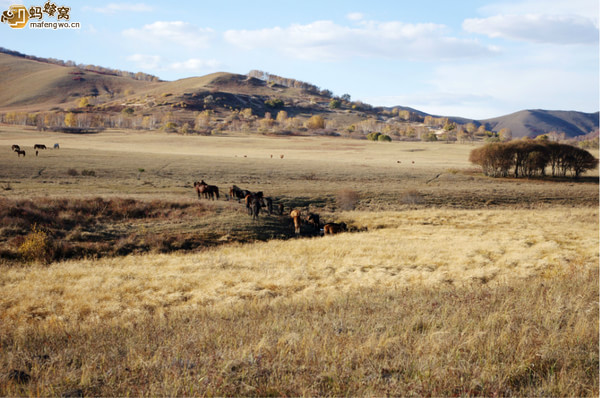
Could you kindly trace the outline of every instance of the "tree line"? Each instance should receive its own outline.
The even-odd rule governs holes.
[[[561,143],[544,141],[536,141],[528,139],[524,139],[501,143],[490,143],[471,151],[469,159],[472,163],[480,166],[485,175],[495,177],[503,177],[514,176],[515,178],[524,177],[546,176],[547,169],[550,169],[552,177],[565,177],[569,172],[572,177],[577,178],[583,173],[598,167],[598,159],[584,149]]]

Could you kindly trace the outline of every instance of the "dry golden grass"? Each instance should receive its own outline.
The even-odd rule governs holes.
[[[319,212],[326,221],[346,221],[352,232],[332,236],[225,245],[191,253],[153,254],[0,267],[0,396],[34,395],[153,396],[399,396],[422,395],[449,396],[598,396],[598,289],[598,183],[497,180],[479,177],[466,162],[471,146],[416,143],[383,144],[327,138],[191,137],[111,132],[82,137],[11,130],[0,136],[0,147],[59,142],[62,149],[23,159],[0,157],[0,195],[12,199],[52,196],[58,198],[133,197],[145,200],[196,201],[191,182],[203,178],[224,188],[234,184],[270,195],[287,206]],[[223,234],[223,243],[240,229],[268,234],[279,219],[273,216],[253,223],[236,201],[201,202],[207,213],[195,221],[178,219],[140,225],[152,232],[167,230]],[[346,190],[357,193],[356,211],[340,212],[335,195]],[[96,178],[69,174],[70,169],[96,171]]]
[[[598,213],[596,209],[547,209],[530,211],[494,210],[464,211],[428,210],[382,213],[351,212],[339,215],[357,227],[369,227],[370,231],[318,238],[228,246],[189,255],[154,255],[58,263],[48,266],[4,269],[0,278],[0,305],[3,325],[2,347],[7,353],[2,368],[30,371],[33,383],[2,382],[0,394],[59,394],[73,387],[94,395],[408,395],[597,395],[598,305]]]

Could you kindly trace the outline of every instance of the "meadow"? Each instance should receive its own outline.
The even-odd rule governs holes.
[[[580,180],[502,179],[485,178],[467,159],[475,145],[410,142],[381,143],[325,137],[188,136],[112,131],[84,136],[0,128],[0,196],[3,214],[0,236],[0,251],[5,254],[0,265],[0,395],[91,396],[316,396],[424,396],[598,396],[598,245],[598,173],[596,169]],[[285,206],[285,214],[265,215],[253,222],[241,204],[222,195],[218,201],[198,200],[191,184],[202,179],[226,192],[231,185],[263,192]],[[303,224],[303,236],[296,238],[288,215],[291,208],[319,213],[324,221],[345,221],[350,232],[322,237]],[[64,256],[42,261],[20,259],[18,247],[33,228],[40,228]],[[29,153],[36,142],[52,146],[56,141],[61,149]],[[13,143],[30,149],[24,159],[9,151]]]

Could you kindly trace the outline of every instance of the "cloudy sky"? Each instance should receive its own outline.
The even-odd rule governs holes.
[[[409,106],[432,114],[480,119],[504,115],[524,109],[574,110],[593,113],[599,110],[599,0],[530,0],[520,1],[486,0],[356,1],[352,0],[252,1],[138,1],[126,2],[62,0],[55,5],[71,7],[70,21],[81,23],[81,29],[61,30],[11,29],[7,24],[0,24],[0,46],[24,53],[137,72],[142,71],[170,80],[222,71],[244,74],[255,69],[308,82],[330,90],[337,95],[350,94],[352,99],[383,106]],[[12,4],[43,7],[48,0],[0,0],[2,12]],[[45,16],[43,20],[53,22],[57,19]]]

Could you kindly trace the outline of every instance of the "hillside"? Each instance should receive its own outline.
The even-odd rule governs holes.
[[[90,65],[75,65],[72,61],[67,62],[30,56],[0,48],[0,115],[5,112],[41,112],[54,111],[84,114],[101,113],[104,120],[119,119],[120,127],[139,127],[142,121],[122,123],[121,112],[126,111],[127,115],[139,117],[152,115],[156,121],[164,122],[166,114],[173,114],[172,120],[179,128],[186,124],[193,127],[198,112],[207,110],[212,112],[205,132],[219,128],[228,129],[233,121],[238,120],[237,128],[246,129],[249,124],[256,128],[258,118],[270,115],[274,118],[283,109],[290,118],[298,118],[279,130],[288,131],[297,130],[312,115],[321,115],[326,121],[326,128],[331,132],[343,131],[362,137],[370,131],[383,131],[403,139],[419,139],[428,134],[428,128],[441,128],[447,119],[457,124],[472,123],[485,126],[487,130],[498,132],[509,127],[514,138],[531,137],[555,131],[564,133],[566,139],[586,135],[598,129],[598,112],[592,114],[570,111],[526,110],[495,118],[478,121],[455,117],[434,116],[435,122],[423,125],[424,119],[433,116],[406,106],[388,107],[376,107],[357,101],[334,97],[330,91],[302,82],[257,71],[244,75],[222,72],[170,81],[160,81],[157,77],[141,73],[132,73]],[[246,109],[252,109],[253,119],[241,118],[235,113]],[[90,98],[90,105],[79,109],[79,100],[84,97]],[[78,120],[79,127],[89,127],[89,121]],[[329,106],[333,98],[339,103],[336,107]],[[106,123],[114,127],[115,120]],[[161,127],[156,122],[150,128]]]
[[[78,98],[86,96],[113,98],[116,94],[141,90],[147,90],[158,83],[141,81],[126,77],[116,76],[94,71],[84,70],[77,67],[68,67],[6,54],[0,53],[0,105],[0,109],[15,109],[33,111],[47,110],[52,108],[72,106]]]
[[[564,132],[567,138],[571,138],[587,134],[599,128],[599,113],[587,113],[572,111],[527,110],[523,110],[515,113],[495,118],[480,121],[480,123],[487,125],[490,130],[495,131],[499,131],[504,128],[509,128],[512,132],[514,138],[528,137],[532,137],[548,133],[553,131],[560,132]]]

